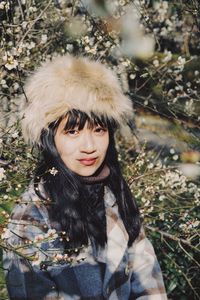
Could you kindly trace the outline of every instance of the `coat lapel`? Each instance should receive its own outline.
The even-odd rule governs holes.
[[[116,270],[119,266],[126,251],[128,247],[128,235],[125,228],[123,223],[119,215],[118,208],[116,204],[116,201],[113,195],[109,189],[105,195],[106,216],[107,218],[107,235],[106,260],[106,269],[104,279],[104,288],[105,290],[112,276]]]

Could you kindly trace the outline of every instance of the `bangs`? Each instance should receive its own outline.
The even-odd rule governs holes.
[[[100,126],[108,129],[111,128],[115,130],[117,127],[116,121],[114,121],[114,119],[111,120],[107,118],[104,116],[98,116],[93,113],[92,113],[89,115],[84,112],[77,110],[74,109],[70,111],[63,117],[67,117],[67,120],[64,129],[65,131],[70,130],[76,128],[78,128],[78,130],[82,130],[87,122],[88,128],[92,129],[97,126]]]

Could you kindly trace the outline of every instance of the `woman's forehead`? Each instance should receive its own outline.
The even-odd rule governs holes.
[[[74,110],[69,111],[61,116],[54,124],[55,132],[60,131],[65,131],[77,128],[80,130],[82,129],[86,126],[91,129],[95,128],[96,126],[100,126],[106,129],[108,129],[109,132],[113,132],[114,133],[119,126],[114,119],[111,119],[111,120],[104,116],[100,116],[92,112],[91,111],[90,115],[78,110],[72,109]]]
[[[84,128],[86,126],[87,128],[91,128],[91,129],[98,125],[102,126],[107,127],[107,121],[101,117],[99,116],[97,116],[91,113],[91,115],[86,115],[88,114],[78,111],[69,111],[68,113],[63,116],[59,125],[59,127],[63,127],[61,128],[68,130],[66,129],[78,127],[80,129]]]

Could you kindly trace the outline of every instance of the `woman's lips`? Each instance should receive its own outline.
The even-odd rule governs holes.
[[[87,158],[89,159],[79,159],[79,162],[84,165],[86,166],[90,166],[94,164],[95,163],[97,158],[89,158],[91,159]]]

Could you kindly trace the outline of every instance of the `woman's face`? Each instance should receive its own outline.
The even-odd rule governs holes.
[[[83,128],[79,131],[78,126],[73,129],[65,130],[66,118],[61,121],[58,127],[55,137],[55,144],[58,151],[65,165],[71,170],[79,175],[84,176],[88,176],[93,175],[103,162],[105,158],[107,151],[109,143],[109,134],[107,128],[97,125],[92,128],[89,126],[87,120]]]

